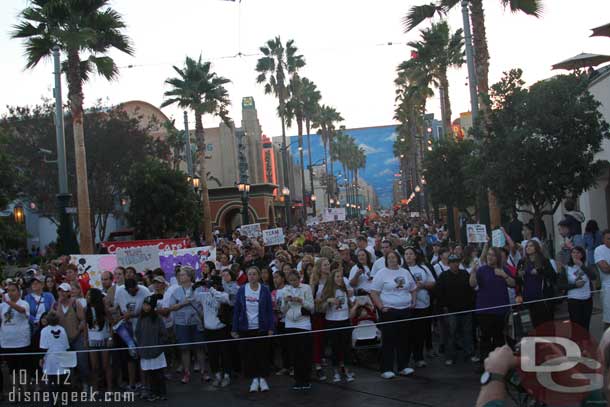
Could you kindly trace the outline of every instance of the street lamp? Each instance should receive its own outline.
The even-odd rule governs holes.
[[[418,185],[417,185],[414,190],[415,190],[416,194],[417,193],[421,192],[421,187]]]
[[[192,179],[192,183],[193,187],[196,191],[198,191],[200,186],[200,178],[198,176],[194,176]]]
[[[316,199],[316,195],[311,195],[310,201],[311,200],[313,202],[315,202],[317,198]]]
[[[329,201],[330,205],[333,205],[334,203],[334,199],[332,198],[331,197]]]
[[[282,188],[282,195],[287,197],[288,196],[290,195],[290,191],[288,187],[286,187],[286,186]]]
[[[249,198],[250,184],[243,181],[237,184],[237,188],[241,195],[243,209],[242,210],[242,224],[244,225],[249,224],[248,201]]]
[[[20,203],[19,205],[15,205],[13,209],[13,214],[15,222],[19,224],[23,223],[25,219],[25,214],[23,206]]]

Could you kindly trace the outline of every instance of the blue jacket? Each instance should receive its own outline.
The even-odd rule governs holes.
[[[260,284],[259,311],[259,331],[266,332],[274,330],[274,322],[271,293],[269,289],[265,284]],[[246,284],[245,286],[240,287],[237,293],[234,309],[232,331],[238,332],[241,331],[248,331],[248,321],[245,297],[245,292]]]
[[[34,323],[37,311],[37,302],[31,294],[27,294],[24,299],[29,305],[30,311],[29,319],[31,323]],[[42,292],[42,300],[41,306],[43,302],[45,307],[45,312],[49,312],[52,308],[53,303],[54,304],[55,300],[52,294],[48,292]]]

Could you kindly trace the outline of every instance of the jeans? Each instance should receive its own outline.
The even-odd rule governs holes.
[[[80,377],[81,383],[86,383],[89,377],[89,357],[87,352],[77,352],[77,366],[76,368]],[[79,334],[77,337],[70,342],[70,350],[74,351],[85,350],[85,343],[83,335]]]
[[[399,372],[407,367],[412,352],[411,327],[409,322],[396,323],[384,324],[379,326],[382,333],[382,355],[381,368],[382,372],[393,371],[396,361]],[[381,322],[402,320],[411,317],[411,309],[390,309],[386,312],[381,314]]]
[[[351,334],[352,330],[350,329],[339,329],[341,330],[331,331],[326,333],[327,339],[331,347],[332,353],[332,366],[337,367],[345,363],[350,351]],[[326,320],[326,329],[347,327],[352,325],[349,320],[339,321]]]
[[[455,360],[457,355],[456,344],[460,344],[466,356],[471,356],[474,352],[472,337],[472,314],[468,313],[464,313],[465,314],[450,315],[446,317],[448,326],[447,335],[443,342],[446,343],[445,356],[446,360]]]
[[[481,356],[481,360],[484,360],[489,354],[493,350],[504,345],[505,343],[504,329],[505,323],[505,314],[478,314],[477,316],[481,333],[480,344]]]
[[[267,337],[264,333],[256,330],[250,330],[248,331],[240,331],[239,334],[240,338],[247,338],[260,337],[260,339],[249,339],[242,341],[242,353],[244,361],[244,370],[245,376],[251,379],[258,378],[265,378],[269,376],[270,365],[269,362],[269,354],[271,341],[271,337]]]
[[[568,309],[570,321],[578,324],[588,331],[590,323],[593,305],[592,298],[586,300],[568,299]]]
[[[423,350],[426,339],[431,329],[430,321],[429,317],[424,319],[417,319],[410,323],[411,325],[410,331],[412,336],[411,337],[413,341],[413,357],[416,362],[424,360]],[[430,315],[430,308],[425,308],[423,309],[414,309],[412,316],[414,318],[421,318]]]
[[[312,335],[309,333],[305,334],[287,336],[289,351],[294,367],[294,378],[296,386],[308,385],[310,381],[312,362]],[[308,330],[293,328],[286,328],[286,333],[308,332]]]
[[[231,357],[229,350],[228,343],[224,343],[211,343],[207,344],[208,357],[211,373],[229,373],[231,365]],[[212,341],[228,339],[229,335],[227,328],[226,327],[215,330],[204,329],[204,336],[206,340]]]

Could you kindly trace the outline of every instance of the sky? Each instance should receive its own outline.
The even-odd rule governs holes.
[[[276,115],[277,102],[256,83],[256,56],[230,58],[240,52],[246,55],[255,53],[268,40],[279,34],[283,40],[293,39],[307,62],[301,73],[315,82],[323,95],[322,102],[335,107],[342,115],[348,128],[393,124],[395,67],[410,56],[406,43],[420,37],[417,29],[406,35],[400,21],[411,5],[426,3],[419,0],[244,0],[240,3],[217,0],[114,0],[110,4],[123,15],[135,49],[134,57],[115,53],[111,54],[122,69],[119,79],[111,83],[97,77],[84,85],[85,105],[93,105],[100,99],[109,105],[132,100],[143,100],[158,106],[163,100],[166,78],[175,76],[171,65],[182,65],[186,55],[211,60],[216,73],[233,81],[228,87],[233,103],[231,114],[237,123],[241,120],[241,97],[254,96],[263,131],[270,137],[280,136],[280,122]],[[610,22],[610,0],[543,0],[544,11],[540,19],[522,15],[514,15],[502,8],[500,0],[485,0],[485,8],[490,56],[490,83],[496,82],[506,70],[517,67],[524,69],[524,79],[529,83],[552,76],[551,65],[582,52],[610,54],[610,38],[589,37],[591,28]],[[24,72],[23,42],[10,39],[11,26],[16,23],[18,14],[27,4],[27,0],[2,0],[0,4],[0,79],[0,114],[6,112],[6,106],[32,104],[52,96],[52,66],[50,61]],[[469,107],[466,67],[449,71],[450,96],[454,118]],[[449,13],[448,20],[453,30],[461,26],[461,13],[457,8]],[[440,117],[439,98],[434,97],[428,101],[429,111]],[[174,107],[163,108],[167,115],[182,123],[182,113]],[[205,127],[217,127],[218,119],[206,116]]]

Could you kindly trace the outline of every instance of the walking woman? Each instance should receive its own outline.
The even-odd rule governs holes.
[[[529,240],[525,247],[525,257],[519,262],[518,271],[518,283],[521,287],[521,291],[524,302],[536,301],[528,305],[533,325],[536,327],[543,323],[553,319],[553,304],[549,301],[538,301],[553,295],[548,292],[548,287],[556,285],[557,275],[548,259],[543,255],[540,244],[534,240]]]
[[[90,288],[87,293],[86,297],[88,305],[85,312],[85,317],[88,330],[88,344],[89,348],[98,350],[107,349],[110,335],[109,313],[106,308],[101,290],[94,288]],[[89,352],[89,358],[91,366],[90,379],[90,383],[95,390],[99,390],[102,386],[100,386],[100,369],[104,372],[106,384],[105,389],[112,392],[112,370],[110,366],[110,356],[108,351]]]
[[[400,255],[393,251],[385,255],[385,267],[375,275],[371,291],[371,297],[376,307],[379,311],[382,322],[405,320],[411,316],[411,310],[415,305],[416,283],[407,271],[400,267]],[[399,374],[406,376],[411,374],[415,371],[408,367],[408,357],[411,351],[411,344],[408,338],[409,324],[405,322],[385,324],[381,328],[383,340],[382,347],[381,378],[388,379],[395,377],[394,368],[396,362]]]
[[[282,312],[285,316],[285,327],[287,333],[295,333],[311,331],[312,326],[310,317],[314,310],[314,302],[311,289],[308,285],[300,282],[300,274],[294,270],[288,274],[287,279],[289,284],[284,287],[281,294],[282,302],[281,304]],[[294,366],[294,377],[295,383],[293,387],[294,390],[307,390],[311,388],[310,380],[312,360],[312,338],[310,334],[301,334],[287,337],[287,343],[290,354],[290,358]]]
[[[427,266],[420,262],[424,256],[419,256],[416,248],[408,247],[405,251],[404,257],[405,261],[403,265],[410,275],[416,284],[416,303],[412,315],[415,319],[430,315],[431,301],[430,292],[434,287],[436,281],[432,273]],[[417,319],[410,323],[412,328],[408,331],[411,336],[413,355],[416,367],[421,368],[426,366],[423,353],[426,337],[431,331],[430,319]],[[411,355],[407,355],[407,363],[410,356]]]
[[[497,347],[504,345],[505,341],[503,333],[505,322],[505,317],[510,308],[509,296],[507,287],[515,287],[515,280],[508,275],[502,266],[502,255],[499,248],[491,248],[487,251],[486,264],[470,274],[469,282],[471,287],[476,289],[476,304],[477,318],[481,332],[480,344],[481,360],[485,360],[490,352]]]
[[[353,375],[345,366],[346,359],[350,352],[351,329],[343,329],[350,326],[350,312],[353,295],[353,290],[347,287],[344,280],[343,271],[340,269],[336,269],[331,273],[331,277],[324,287],[322,299],[326,311],[325,316],[326,329],[338,329],[340,330],[328,332],[328,340],[331,346],[332,352],[332,363],[334,371],[333,380],[334,384],[340,382],[343,376],[348,383],[354,380]]]
[[[558,286],[559,290],[566,290],[569,316],[571,322],[578,324],[588,331],[589,329],[593,304],[591,292],[591,281],[596,279],[595,273],[587,265],[586,250],[578,245],[571,250],[571,257],[565,270],[559,277]]]
[[[251,338],[260,337],[260,339],[247,339],[243,341],[243,349],[242,354],[244,361],[245,375],[253,380],[249,392],[269,391],[269,386],[265,378],[269,376],[269,361],[270,341],[264,337],[273,335],[273,311],[271,294],[267,286],[260,283],[261,275],[260,269],[254,265],[247,269],[248,282],[238,290],[234,308],[232,334],[233,338]]]

